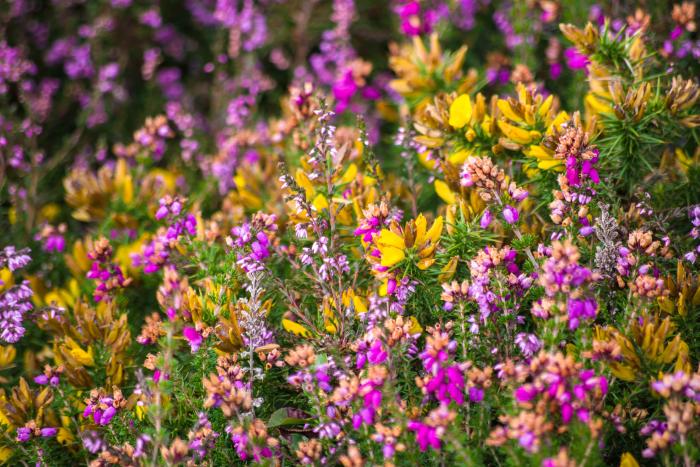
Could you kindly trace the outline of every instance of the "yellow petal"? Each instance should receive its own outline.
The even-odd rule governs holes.
[[[312,204],[318,211],[322,211],[323,209],[327,209],[329,206],[328,202],[325,196],[324,195],[319,193],[314,199],[312,203]]]
[[[456,195],[452,192],[446,182],[436,179],[434,183],[435,190],[437,194],[446,204],[451,205],[456,203],[457,199]]]
[[[409,319],[411,323],[411,327],[409,329],[409,333],[411,334],[415,334],[422,333],[423,329],[419,322],[418,321],[414,316],[410,316]]]
[[[558,160],[552,159],[548,160],[542,160],[538,162],[538,168],[542,169],[543,170],[550,170],[554,168],[562,165],[562,162]]]
[[[354,180],[357,174],[358,170],[357,165],[353,163],[351,163],[348,167],[343,176],[341,179],[341,183],[345,184],[349,183]]]
[[[453,153],[448,156],[448,161],[455,165],[460,165],[468,158],[471,153],[471,151],[467,150],[460,150],[454,153]]]
[[[437,160],[428,158],[433,151],[425,151],[418,154],[418,159],[421,164],[426,168],[430,170],[433,170],[437,168],[438,164]]]
[[[381,247],[385,246],[388,247],[393,247],[399,249],[405,249],[405,243],[403,237],[392,231],[387,229],[383,229],[380,233],[377,242],[378,246]]]
[[[430,240],[435,245],[438,241],[442,232],[443,224],[443,216],[438,216],[435,221],[426,235],[427,240]]]
[[[510,120],[514,122],[521,122],[523,121],[521,117],[513,111],[512,107],[508,101],[500,98],[497,102],[497,106],[504,116]]]
[[[121,186],[121,196],[123,201],[128,205],[133,201],[133,178],[129,175],[124,178],[123,183]]]
[[[535,158],[540,159],[549,160],[553,159],[553,152],[545,147],[540,145],[532,145],[524,152],[526,156]]]
[[[625,365],[613,364],[611,368],[613,375],[622,380],[629,382],[635,381],[635,371],[630,367]]]
[[[71,431],[63,427],[62,427],[58,429],[57,436],[57,441],[61,444],[72,444],[75,440],[74,436],[72,435]]]
[[[285,318],[282,318],[282,325],[285,330],[296,335],[307,338],[311,335],[307,328],[295,322]]]
[[[92,348],[88,346],[88,352],[79,347],[76,347],[69,351],[71,355],[79,364],[86,366],[94,366],[94,360]]]
[[[472,107],[471,100],[468,94],[465,94],[460,96],[451,104],[449,112],[449,124],[454,128],[458,129],[462,128],[470,122],[472,114]]]
[[[570,120],[568,113],[564,111],[560,111],[557,115],[552,122],[548,128],[546,132],[547,135],[552,135],[554,132],[554,130],[560,130],[561,125]]]
[[[427,226],[427,221],[422,213],[418,215],[415,221],[416,233],[414,243],[414,245],[421,245],[424,243]]]
[[[403,260],[405,258],[405,254],[403,249],[392,247],[388,247],[380,248],[381,254],[381,265],[385,267],[391,267]]]
[[[453,256],[448,262],[441,270],[440,274],[437,279],[441,282],[446,282],[452,279],[456,271],[459,260],[459,256]]]
[[[620,463],[620,467],[639,467],[638,463],[632,454],[628,452],[625,452],[621,457]]]
[[[297,182],[301,187],[305,189],[306,198],[311,199],[315,191],[313,185],[307,176],[301,168],[297,170],[295,178]]]
[[[589,93],[585,98],[585,104],[589,106],[594,113],[602,114],[607,113],[612,113],[612,107],[607,103],[594,95]]]
[[[13,449],[12,449],[8,447],[4,447],[0,448],[0,462],[6,462],[13,454]]]
[[[367,312],[368,311],[368,307],[363,298],[356,295],[353,298],[353,303],[355,310],[357,314],[362,314]]]
[[[554,95],[552,93],[543,103],[538,110],[538,115],[541,117],[545,117],[549,111],[552,105]]]
[[[511,125],[506,122],[501,120],[497,122],[500,129],[506,137],[516,143],[521,144],[527,144],[531,142],[533,138],[530,131]]]
[[[422,259],[418,262],[417,267],[421,270],[425,270],[429,268],[435,261],[435,257],[430,257],[432,258],[426,258]]]
[[[378,293],[379,293],[379,296],[383,297],[387,295],[388,291],[388,282],[387,280],[383,280],[385,281],[380,285]]]

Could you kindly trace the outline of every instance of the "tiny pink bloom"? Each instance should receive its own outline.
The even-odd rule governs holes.
[[[519,214],[517,210],[517,209],[512,206],[508,205],[506,205],[503,210],[502,214],[504,218],[508,224],[513,224],[517,222],[519,218]]]
[[[190,346],[193,353],[197,351],[201,345],[203,341],[202,336],[198,333],[196,329],[192,327],[185,327],[183,330],[183,335],[188,341]]]

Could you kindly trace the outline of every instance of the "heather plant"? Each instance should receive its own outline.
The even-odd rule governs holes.
[[[638,2],[444,0],[187,0],[183,2],[115,0],[4,0],[0,9],[0,416],[0,462],[10,465],[389,465],[694,466],[700,458],[700,113],[698,12],[694,2]]]

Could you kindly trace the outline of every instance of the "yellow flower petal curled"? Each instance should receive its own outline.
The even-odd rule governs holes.
[[[453,128],[458,129],[462,128],[470,122],[472,115],[472,106],[470,97],[466,94],[460,96],[450,105],[449,116],[449,123]]]
[[[538,110],[538,115],[541,117],[545,117],[551,108],[553,101],[554,94],[550,94],[547,98],[542,104]]]
[[[311,334],[306,327],[286,318],[282,318],[282,325],[285,330],[293,334],[303,337],[307,338],[311,336]]]
[[[507,138],[516,143],[521,144],[529,144],[533,139],[533,133],[525,129],[520,128],[510,124],[504,121],[498,121],[498,125],[500,129]]]
[[[428,232],[427,231],[426,238],[434,244],[436,244],[438,241],[442,232],[443,224],[443,216],[438,216]]]
[[[305,190],[305,194],[307,199],[311,199],[315,191],[312,183],[302,169],[298,169],[295,177],[296,181],[299,185],[301,187]]]
[[[347,169],[340,180],[342,184],[346,184],[349,183],[354,180],[357,175],[358,171],[357,165],[353,163],[351,163],[348,167]]]
[[[445,266],[441,270],[438,279],[441,282],[445,282],[451,280],[455,273],[459,262],[459,256],[453,256]]]
[[[591,93],[589,93],[585,98],[584,102],[594,113],[601,114],[607,114],[612,113],[613,110],[611,105],[600,98]]]
[[[437,194],[446,204],[451,205],[456,203],[457,199],[456,195],[452,192],[447,183],[441,180],[435,180],[434,184],[435,190]]]
[[[497,107],[503,114],[506,118],[514,122],[522,122],[523,120],[519,115],[514,112],[509,102],[503,99],[499,99],[497,102]]]
[[[415,237],[414,244],[420,246],[425,242],[425,238],[427,226],[427,221],[422,213],[418,215],[415,221],[416,232]]]
[[[92,348],[88,346],[88,350],[86,351],[79,347],[76,347],[70,351],[71,356],[79,363],[85,366],[94,366],[94,358]]]
[[[560,111],[551,123],[548,128],[546,132],[547,135],[552,135],[556,129],[556,131],[560,131],[563,124],[570,120],[570,117],[568,113],[564,111]]]

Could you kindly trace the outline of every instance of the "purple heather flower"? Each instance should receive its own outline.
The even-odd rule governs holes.
[[[529,385],[525,385],[520,387],[515,391],[514,396],[517,401],[523,403],[529,402],[536,396],[538,392],[533,386]]]
[[[519,214],[516,208],[510,205],[506,205],[501,213],[508,224],[513,224],[517,222],[519,218]]]
[[[44,374],[40,374],[42,375],[39,375],[34,378],[34,382],[40,385],[45,385],[49,384],[49,377]]]
[[[195,328],[187,326],[183,330],[183,335],[188,342],[191,348],[192,353],[197,352],[203,342],[203,338]]]
[[[17,432],[16,440],[19,442],[26,442],[30,439],[32,434],[32,430],[30,428],[24,427],[19,427],[21,428],[17,428]]]
[[[586,69],[589,63],[589,61],[587,57],[579,52],[575,47],[569,47],[564,52],[564,56],[567,65],[570,69],[575,70]]]
[[[57,428],[53,427],[45,427],[40,430],[41,436],[46,438],[55,436],[57,434],[58,430]]]
[[[460,405],[464,403],[464,396],[465,380],[462,371],[457,364],[441,368],[439,368],[435,371],[433,376],[427,383],[425,387],[427,392],[434,395],[439,402],[447,404],[453,401]]]
[[[15,343],[19,341],[26,331],[23,325],[24,315],[28,312],[33,309],[31,299],[33,292],[29,285],[29,282],[25,280],[20,284],[14,286],[0,294],[0,340],[10,343]]]
[[[14,246],[10,245],[4,248],[0,254],[0,267],[4,267],[5,265],[13,272],[26,266],[31,260],[29,254],[32,250],[25,248],[17,251]]]
[[[105,446],[104,442],[97,431],[89,430],[81,433],[81,438],[83,445],[88,452],[95,454],[103,450]]]
[[[416,440],[421,451],[422,452],[426,451],[428,447],[432,447],[435,450],[439,450],[441,446],[440,438],[438,437],[436,428],[415,420],[408,422],[408,429],[415,432],[416,436]]]
[[[491,223],[493,218],[492,214],[491,214],[490,210],[486,209],[483,213],[480,222],[480,227],[483,229],[487,229]]]
[[[534,334],[528,333],[520,333],[516,335],[515,342],[519,347],[521,351],[526,357],[530,357],[539,351],[542,347],[542,343],[538,337]]]

